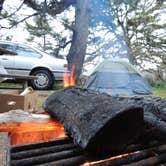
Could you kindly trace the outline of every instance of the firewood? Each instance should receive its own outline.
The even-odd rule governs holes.
[[[77,156],[81,155],[82,154],[83,154],[82,150],[81,150],[77,148],[78,149],[73,149],[62,151],[55,153],[48,153],[40,156],[40,155],[38,156],[27,158],[22,159],[18,160],[12,160],[11,162],[11,166],[29,166],[36,165],[44,163],[48,163],[52,161],[55,161],[60,160],[66,158]]]
[[[154,96],[135,96],[131,97],[118,97],[116,98],[117,100],[125,102],[129,104],[134,104],[134,103],[144,108],[144,129],[142,135],[142,139],[146,140],[149,139],[149,140],[153,139],[157,139],[161,141],[165,140],[166,136],[166,99]]]
[[[69,87],[55,92],[47,98],[43,106],[46,111],[51,115],[59,120],[63,123],[65,130],[68,135],[73,138],[75,144],[79,145],[82,148],[90,152],[102,154],[102,153],[106,154],[106,152],[113,152],[118,151],[123,149],[137,138],[141,132],[143,124],[143,108],[133,104],[131,105],[121,102],[110,96],[106,94],[100,94],[96,92],[76,87]]]

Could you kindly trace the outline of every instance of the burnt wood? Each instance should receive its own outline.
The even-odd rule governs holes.
[[[19,160],[11,160],[11,166],[30,166],[40,164],[48,163],[50,162],[59,160],[72,157],[82,155],[83,153],[80,149],[76,148],[78,149],[72,149],[59,152],[55,153],[50,153],[46,154],[33,157],[21,159]]]
[[[61,145],[71,144],[73,142],[70,138],[66,137],[64,138],[58,138],[54,140],[51,140],[39,142],[24,144],[12,145],[11,149],[11,153],[15,153],[20,152],[28,151],[36,149],[45,148],[45,147],[47,148],[60,145],[63,146]]]
[[[126,165],[127,166],[137,166],[135,165],[140,166],[150,166],[159,165],[157,166],[161,165],[159,166],[165,165],[166,161],[166,154],[163,154],[159,156],[150,157],[136,162]],[[104,166],[106,166],[105,164]]]
[[[87,159],[85,155],[79,155],[81,156],[77,156],[69,158],[62,159],[57,161],[51,162],[45,164],[37,165],[40,166],[77,166],[85,163]]]
[[[142,143],[135,143],[130,145],[123,151],[121,153],[130,153],[136,151],[140,151],[144,149],[148,149],[159,146],[166,144],[166,141],[164,142],[153,140],[150,142],[146,142],[146,144]],[[116,155],[120,155],[120,153],[116,153],[118,154]]]
[[[54,153],[66,150],[77,149],[77,147],[72,143],[68,144],[52,146],[44,147],[43,147],[35,149],[20,151],[22,152],[13,153],[11,154],[11,158],[12,160],[16,160],[26,158],[38,156],[50,153]]]
[[[116,97],[117,100],[125,102],[129,104],[136,104],[144,108],[144,129],[142,135],[142,140],[146,141],[154,139],[157,139],[161,141],[165,141],[166,135],[166,99],[154,96],[135,96],[131,97]]]
[[[104,154],[112,152],[119,151],[123,149],[137,138],[141,132],[143,124],[143,108],[134,104],[130,105],[120,101],[106,94],[100,94],[91,90],[83,89],[76,87],[69,87],[55,92],[47,98],[44,104],[44,108],[48,113],[62,122],[64,126],[66,132],[69,136],[73,138],[75,144],[79,145],[82,148],[90,152]]]
[[[89,153],[82,152],[81,154],[77,152],[81,149],[77,147],[74,148],[74,146],[69,148],[70,145],[73,145],[72,140],[66,139],[68,138],[62,139],[63,138],[49,141],[45,141],[38,143],[19,145],[12,145],[11,148],[12,149],[11,154],[11,166],[14,165],[27,165],[56,166],[54,165],[77,166],[83,164],[87,162],[91,165],[105,165],[103,166],[110,165],[120,165],[133,164],[131,163],[137,164],[137,163],[141,165],[155,165],[161,163],[165,164],[166,158],[165,159],[166,146],[163,142],[159,142],[155,140],[144,145],[140,144],[132,144],[127,147],[125,151],[122,152],[122,151],[114,155],[109,155],[108,157],[104,158],[99,158],[93,159],[87,154]],[[73,151],[73,155],[71,155],[71,151]],[[41,152],[43,149],[44,153]],[[25,155],[26,153],[27,151],[27,155]]]
[[[114,157],[107,161],[102,161],[92,165],[97,166],[108,166],[112,165],[114,166],[118,166],[126,164],[128,164],[133,163],[130,165],[139,165],[141,166],[145,164],[143,163],[147,163],[147,165],[151,165],[151,166],[156,164],[163,163],[166,161],[166,158],[163,157],[166,156],[165,151],[166,153],[166,145],[162,145],[160,146],[159,146],[143,150],[134,152],[133,153],[123,154],[114,158]],[[156,154],[156,158],[155,156]],[[143,160],[144,159],[146,160]]]

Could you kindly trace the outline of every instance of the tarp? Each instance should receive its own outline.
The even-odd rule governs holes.
[[[143,78],[139,72],[129,63],[124,61],[105,60],[96,68],[88,78],[84,86],[86,88],[101,92],[105,92],[113,96],[124,95],[132,95],[137,94],[146,95],[151,94],[151,88],[147,81]]]

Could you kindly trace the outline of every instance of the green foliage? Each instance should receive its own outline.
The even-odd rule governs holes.
[[[6,11],[2,12],[4,13],[0,13],[0,17],[3,18],[7,18],[8,16],[8,12]]]
[[[42,14],[35,16],[34,19],[34,24],[36,25],[29,24],[31,23],[26,22],[26,28],[29,33],[30,33],[30,37],[26,40],[28,41],[32,41],[36,38],[34,37],[41,38],[43,42],[42,43],[41,48],[43,48],[43,50],[46,50],[47,41],[50,35],[52,35],[53,31],[50,25],[49,26],[48,18],[47,20],[46,15]]]
[[[158,87],[153,87],[153,89],[152,87],[153,95],[161,97],[166,98],[166,88]]]
[[[55,81],[53,88],[54,90],[58,90],[63,88],[63,82],[61,81]]]
[[[152,87],[157,88],[165,88],[166,90],[166,81],[162,81],[164,80],[160,81],[162,80],[158,81],[152,83]]]
[[[166,98],[166,81],[161,80],[159,81],[153,82],[151,83],[152,89],[152,91],[153,95]]]
[[[50,25],[51,20],[52,22],[52,17],[50,17],[46,14],[42,13],[41,14],[34,17],[34,20],[33,18],[34,23],[30,22],[31,23],[26,22],[26,28],[30,35],[26,40],[29,42],[32,42],[37,41],[38,46],[44,51],[55,56],[59,58],[59,57],[62,58],[62,56],[59,52],[63,49],[65,48],[67,40],[64,36],[63,38],[63,34],[59,33],[56,32],[56,29],[52,29],[54,28]],[[67,19],[62,19],[62,23],[66,29],[69,28],[69,23]],[[68,23],[68,27],[67,26]],[[40,38],[40,42],[39,40]]]
[[[161,15],[166,9],[166,3],[163,2],[165,1],[160,1],[160,3],[156,0],[153,1],[149,0],[135,0],[133,1],[128,0],[124,1],[111,1],[113,12],[114,15],[118,25],[122,28],[125,37],[126,43],[129,49],[128,52],[129,56],[132,56],[135,61],[131,62],[144,68],[146,66],[143,66],[143,61],[145,61],[153,63],[157,65],[161,65],[165,55],[166,49],[165,41],[166,41],[165,31],[166,23],[161,20],[162,19]],[[155,59],[157,58],[156,57],[160,59],[160,61]]]

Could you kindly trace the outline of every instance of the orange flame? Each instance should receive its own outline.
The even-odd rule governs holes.
[[[75,73],[75,66],[72,66],[70,73],[70,74],[66,71],[65,73],[64,71],[63,78],[63,87],[74,86],[75,84],[74,71]]]
[[[12,122],[8,123],[0,124],[0,131],[7,132],[11,133],[10,134],[11,142],[12,146],[14,144],[20,144],[25,143],[36,142],[40,141],[53,139],[57,138],[61,138],[66,136],[64,130],[63,125],[59,122],[51,119],[51,120],[44,122]]]
[[[136,152],[130,152],[132,153],[127,153],[115,156],[105,159],[91,162],[87,162],[79,166],[90,166],[98,164],[101,164],[108,161],[121,158],[124,157],[125,157],[131,154],[138,153]]]

